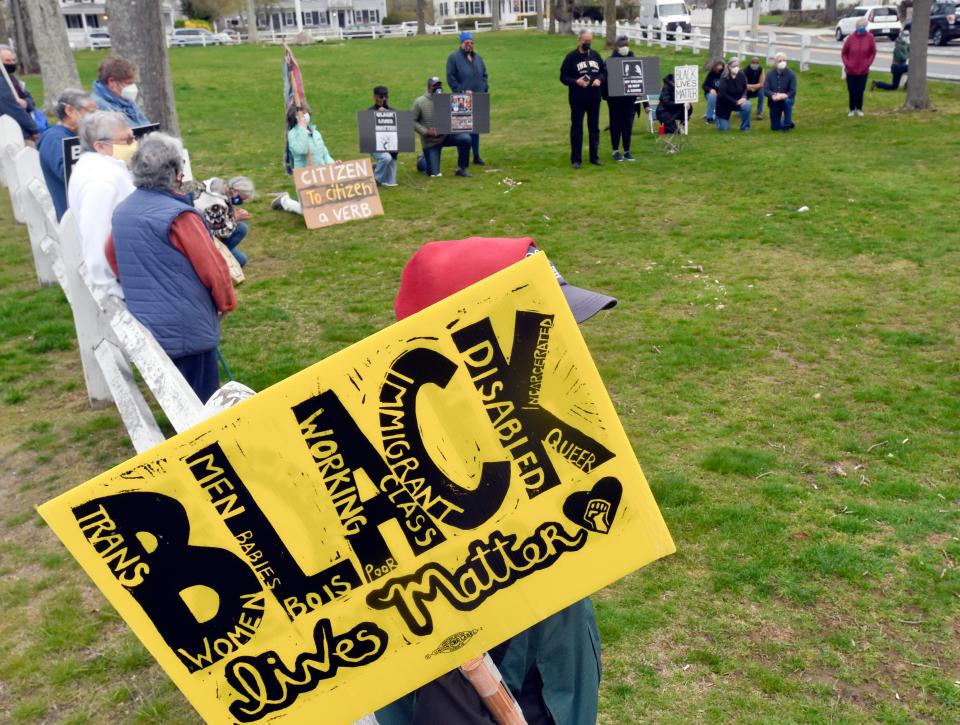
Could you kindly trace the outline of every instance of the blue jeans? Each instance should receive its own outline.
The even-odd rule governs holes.
[[[761,89],[756,97],[756,112],[758,117],[763,114],[764,103],[765,97]],[[752,102],[754,99],[747,99]]]
[[[715,112],[716,102],[717,96],[712,94],[706,94],[706,119],[711,120],[715,119]]]
[[[752,105],[748,100],[737,112],[740,118],[740,131],[746,131],[750,129],[750,124]],[[716,117],[716,126],[718,131],[726,131],[731,129],[731,118],[725,119]]]
[[[237,249],[238,246],[248,233],[248,225],[242,221],[237,223],[236,228],[232,235],[228,239],[223,240],[225,245],[231,252],[241,267],[247,263],[248,259],[246,255]]]
[[[426,165],[426,170],[429,175],[434,176],[440,173],[441,154],[442,148],[456,146],[458,150],[458,168],[465,169],[469,166],[471,147],[471,137],[469,133],[447,134],[442,143],[432,146],[423,148]]]
[[[471,135],[471,144],[473,156],[474,160],[481,158],[479,149],[480,147],[480,134],[475,133]]]
[[[773,131],[792,128],[792,112],[795,101],[794,97],[785,100],[776,102],[772,101],[769,102],[770,123]]]
[[[171,359],[198,397],[201,403],[205,403],[220,387],[219,369],[217,358],[217,347],[208,351]]]
[[[883,90],[898,90],[902,76],[908,73],[908,64],[899,64],[895,63],[891,65],[892,82],[888,84],[888,83],[877,81],[876,84],[876,88]]]
[[[374,173],[375,179],[378,184],[396,184],[397,168],[397,160],[389,152],[378,152],[371,155],[375,162]]]

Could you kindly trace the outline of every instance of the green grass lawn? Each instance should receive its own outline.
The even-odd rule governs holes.
[[[385,216],[310,233],[299,218],[270,210],[267,192],[293,188],[282,169],[280,48],[188,48],[170,50],[181,125],[197,176],[248,174],[264,194],[254,204],[246,283],[239,291],[240,308],[225,321],[223,351],[237,377],[258,390],[388,325],[403,262],[424,241],[480,235],[533,236],[571,282],[619,296],[620,307],[585,324],[584,333],[674,537],[679,552],[594,595],[605,646],[601,722],[955,722],[960,720],[960,368],[957,358],[960,245],[956,216],[960,86],[931,84],[937,114],[898,113],[903,93],[869,93],[863,119],[847,119],[845,88],[835,67],[800,74],[795,132],[775,135],[760,121],[749,134],[721,134],[703,123],[700,103],[683,153],[670,157],[638,123],[633,163],[614,164],[603,138],[604,167],[572,171],[568,160],[566,91],[558,81],[559,65],[572,40],[531,33],[482,34],[477,42],[492,77],[492,133],[482,140],[487,166],[469,179],[453,178],[454,150],[444,153],[444,178],[429,180],[415,173],[413,155],[401,155],[399,188],[382,190]],[[88,409],[69,309],[59,289],[37,288],[25,227],[14,224],[5,192],[0,197],[0,496],[0,720],[19,722],[195,722],[195,714],[35,514],[32,507],[133,455],[115,409]],[[457,42],[443,37],[315,45],[297,51],[317,122],[335,158],[358,158],[354,111],[369,106],[372,86],[386,83],[394,106],[406,109]],[[78,53],[81,76],[89,84],[103,54]],[[662,70],[703,58],[657,50]]]

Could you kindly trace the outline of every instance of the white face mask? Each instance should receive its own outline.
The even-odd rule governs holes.
[[[131,83],[123,88],[120,93],[121,97],[131,102],[136,102],[138,96],[139,90],[136,83]]]
[[[620,56],[624,56],[628,55],[629,51],[629,47],[627,46],[622,46],[617,48],[617,52]]]
[[[307,112],[303,114],[303,116],[305,124],[309,126],[311,121],[311,114]]]
[[[739,71],[739,67],[730,67],[730,74],[733,78],[734,77],[738,74]]]
[[[786,69],[787,65],[786,61],[779,61],[777,64],[777,69],[782,70]]]

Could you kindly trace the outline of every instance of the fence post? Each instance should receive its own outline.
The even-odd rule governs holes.
[[[654,43],[654,31],[653,27],[648,25],[649,26],[644,26],[644,35],[646,39],[648,47],[652,47]]]
[[[699,54],[701,49],[700,47],[701,43],[701,32],[699,27],[693,27],[692,30],[692,38],[693,54]]]
[[[775,31],[768,31],[766,59],[767,63],[771,63],[775,54],[776,36]]]
[[[741,28],[738,32],[738,46],[737,54],[742,60],[746,53],[746,48],[745,37],[746,33],[745,29]]]
[[[810,43],[810,39],[808,35],[803,35],[801,38],[801,46],[800,69],[802,71],[808,71],[810,66],[810,56],[811,50]]]
[[[666,35],[666,30],[665,26],[661,25],[660,30],[659,38],[661,43],[659,43],[661,48],[667,48]]]

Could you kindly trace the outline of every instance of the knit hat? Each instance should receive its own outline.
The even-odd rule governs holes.
[[[473,34],[469,31],[462,31],[459,36],[459,40],[461,44],[468,40],[473,40]]]

